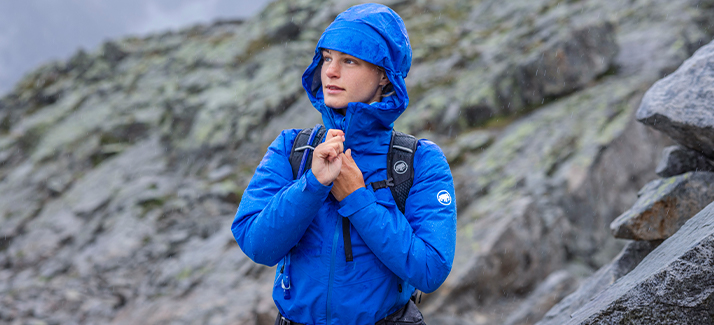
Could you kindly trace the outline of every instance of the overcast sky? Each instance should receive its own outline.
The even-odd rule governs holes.
[[[95,50],[104,40],[116,38],[127,35],[139,35],[187,26],[199,23],[209,23],[218,19],[233,19],[250,17],[262,9],[271,0],[9,0],[0,2],[0,98],[13,88],[22,76],[44,62],[56,59],[67,59],[80,48],[90,51]]]

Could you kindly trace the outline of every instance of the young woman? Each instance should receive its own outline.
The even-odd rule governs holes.
[[[391,324],[424,324],[420,314],[410,299],[416,289],[429,293],[437,289],[449,275],[454,257],[456,226],[456,210],[452,177],[446,159],[438,146],[427,140],[419,140],[413,158],[413,182],[402,214],[389,188],[374,185],[387,180],[387,167],[402,172],[405,162],[387,166],[393,123],[409,104],[404,80],[411,66],[411,48],[403,21],[394,11],[382,5],[366,4],[353,7],[340,14],[321,36],[312,62],[303,75],[303,85],[311,102],[322,115],[327,132],[324,142],[315,147],[310,168],[295,179],[289,158],[299,130],[285,130],[272,143],[244,193],[231,229],[242,250],[255,262],[271,266],[278,264],[272,296],[279,311],[276,324]],[[350,255],[345,247],[352,246]]]

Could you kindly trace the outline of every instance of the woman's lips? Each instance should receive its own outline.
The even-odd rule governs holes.
[[[344,89],[336,86],[331,85],[327,85],[325,88],[325,93],[333,95],[338,94],[344,91]]]

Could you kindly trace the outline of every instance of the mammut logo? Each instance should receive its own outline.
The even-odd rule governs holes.
[[[394,171],[398,174],[403,174],[407,171],[408,167],[408,165],[406,162],[399,160],[401,161],[397,161],[394,165]]]
[[[452,201],[451,196],[448,191],[444,190],[440,190],[442,191],[438,192],[437,197],[438,201],[443,205],[449,205],[451,202]]]

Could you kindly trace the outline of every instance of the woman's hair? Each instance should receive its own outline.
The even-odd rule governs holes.
[[[381,97],[388,97],[394,94],[395,92],[394,88],[390,80],[387,84],[382,87],[382,92]],[[384,68],[380,66],[377,66],[378,71],[386,76],[386,72]]]

